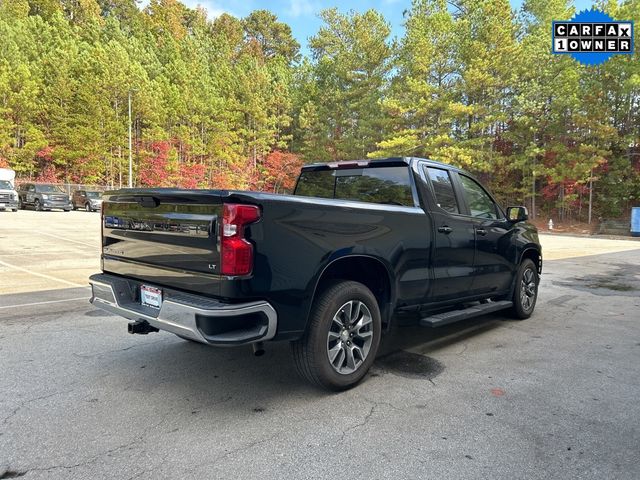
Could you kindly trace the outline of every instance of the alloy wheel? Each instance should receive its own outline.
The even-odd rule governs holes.
[[[342,305],[334,315],[327,337],[327,354],[332,368],[340,374],[347,375],[353,373],[363,364],[369,353],[373,340],[373,321],[371,313],[366,304],[358,300],[353,300]]]
[[[537,292],[537,288],[535,276],[535,272],[531,268],[527,268],[523,273],[521,281],[521,285],[520,298],[522,307],[526,312],[532,309],[535,302]]]

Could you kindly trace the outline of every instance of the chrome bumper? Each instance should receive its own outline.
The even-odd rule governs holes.
[[[146,282],[142,282],[106,274],[97,274],[90,277],[90,283],[92,287],[92,295],[90,302],[95,306],[126,318],[135,322],[145,322],[154,327],[206,344],[220,346],[240,345],[270,340],[275,336],[277,328],[277,315],[275,310],[267,301],[260,301],[237,304],[224,303],[208,297],[189,294],[162,288],[164,297],[160,310],[142,305],[134,299],[140,284],[151,285]],[[223,320],[228,328],[218,328]],[[238,328],[234,328],[237,319]]]

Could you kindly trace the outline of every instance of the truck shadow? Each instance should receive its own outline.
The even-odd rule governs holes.
[[[193,416],[227,410],[256,414],[277,408],[295,398],[303,397],[308,400],[321,399],[331,394],[309,385],[295,371],[289,345],[285,342],[267,344],[265,356],[253,357],[250,347],[226,348],[214,348],[182,340],[171,335],[160,333],[160,338],[154,335],[138,339],[141,343],[109,357],[110,374],[126,383],[123,391],[144,403],[155,396],[162,399],[151,404],[169,403],[193,412]],[[430,352],[501,327],[500,317],[493,314],[433,330],[409,326],[397,328],[384,339],[375,364],[364,384],[380,381],[380,370],[411,378],[424,377],[429,380],[444,371],[444,365],[428,357]],[[357,389],[350,391],[336,395],[357,395]],[[403,362],[408,364],[406,375],[400,370]],[[400,352],[414,357],[393,357]],[[420,351],[420,355],[406,353],[406,350]],[[100,368],[108,368],[103,365],[95,365]],[[388,367],[393,361],[393,368]]]
[[[505,317],[498,312],[454,323],[446,326],[435,328],[427,328],[416,325],[406,325],[397,327],[384,338],[377,357],[382,357],[401,350],[419,350],[423,353],[440,349],[456,343],[461,343],[466,340],[485,333],[504,325]]]

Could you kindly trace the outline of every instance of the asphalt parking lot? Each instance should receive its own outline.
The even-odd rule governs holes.
[[[135,336],[126,334],[126,321],[93,308],[88,302],[87,275],[98,270],[99,214],[21,211],[0,216],[0,478],[50,479],[269,478],[528,479],[640,479],[640,242],[543,235],[542,240],[546,258],[537,308],[533,318],[518,323],[494,314],[438,330],[404,327],[387,337],[372,372],[358,388],[331,395],[313,388],[296,376],[287,344],[268,344],[266,356],[253,358],[249,348],[219,349],[193,344],[166,333]]]

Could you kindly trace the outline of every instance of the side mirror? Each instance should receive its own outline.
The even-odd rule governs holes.
[[[512,222],[516,222],[525,221],[528,219],[528,211],[526,207],[522,206],[510,206],[512,207],[507,207],[506,211],[507,219]]]

